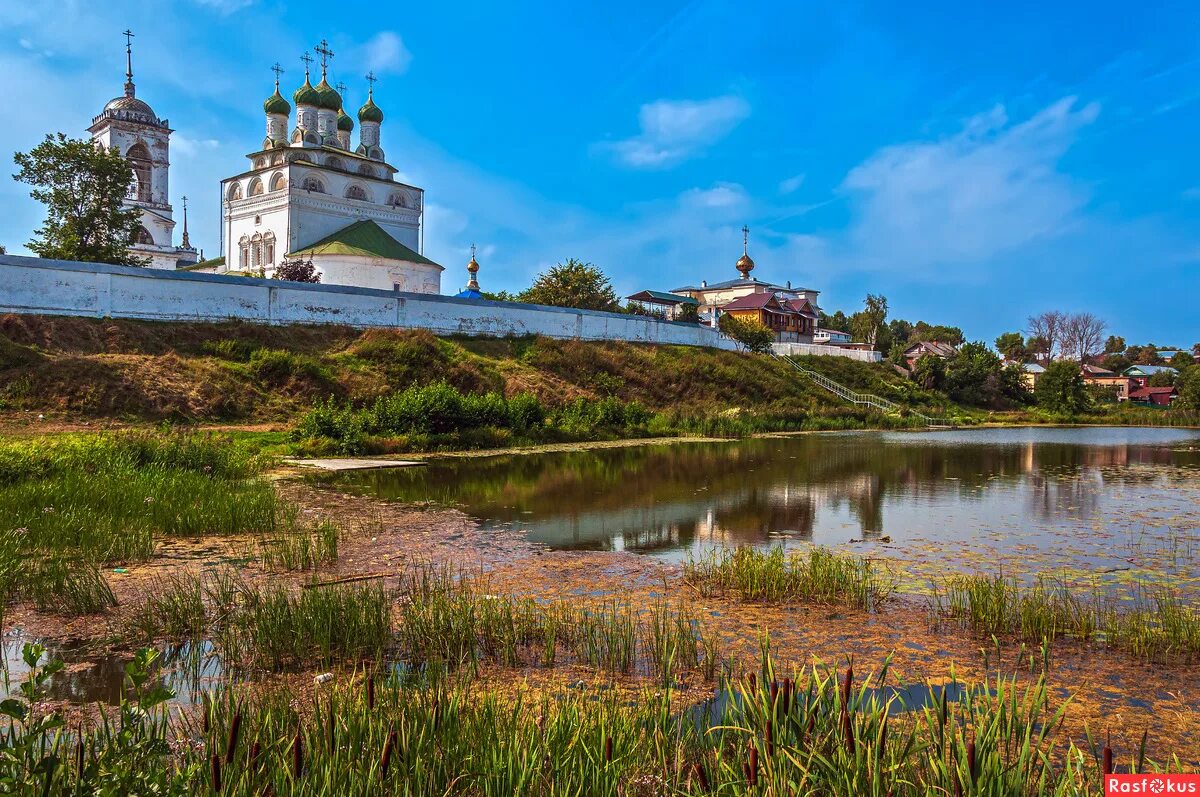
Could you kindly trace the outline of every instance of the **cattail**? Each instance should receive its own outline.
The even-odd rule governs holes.
[[[768,757],[772,757],[774,753],[774,725],[773,721],[769,720],[766,722],[765,733],[766,753]]]
[[[235,712],[230,724],[224,762],[227,766],[232,764],[239,739],[242,717],[240,706]]]
[[[214,792],[219,793],[222,791],[221,776],[221,757],[214,753],[211,757],[211,784]]]
[[[373,674],[368,674],[366,688],[367,686],[367,704],[369,710],[374,708],[375,702],[375,679]]]
[[[84,744],[81,726],[77,726],[76,762],[77,780],[83,781],[84,759]]]
[[[749,786],[754,787],[758,785],[758,751],[751,741],[749,745],[749,752],[748,761],[746,765],[746,776]]]
[[[753,694],[757,692],[757,681],[756,674],[750,673],[748,677],[749,688],[749,692]]]
[[[1103,775],[1109,775],[1113,774],[1113,752],[1110,743],[1111,739],[1110,734],[1106,737],[1106,742],[1102,752],[1102,771]]]
[[[397,737],[397,733],[394,727],[390,732],[385,742],[381,760],[381,773],[382,777],[386,777],[395,746]]]
[[[207,693],[202,694],[202,733],[207,739],[210,729],[210,702]]]
[[[976,770],[976,746],[973,740],[967,744],[967,768],[969,783],[974,786]]]
[[[292,752],[292,766],[293,778],[298,780],[301,777],[303,765],[303,741],[302,730],[298,727],[293,741]]]
[[[789,677],[784,678],[784,688],[783,713],[786,715],[790,713],[794,686],[792,679]]]
[[[698,762],[694,766],[693,771],[695,780],[702,791],[707,792],[711,788],[704,765]]]
[[[773,710],[777,710],[777,704],[779,692],[779,687],[778,682],[772,681],[770,685],[770,703]]]
[[[440,706],[438,698],[435,696],[432,702],[432,716],[433,728],[435,731],[438,729],[440,720]]]
[[[842,697],[844,706],[849,704],[852,690],[853,676],[853,667],[852,662],[848,666],[843,685],[843,692]]]
[[[262,747],[259,741],[255,740],[251,747],[249,754],[248,765],[251,771],[257,772],[261,766],[261,757]]]
[[[841,722],[845,746],[847,751],[850,756],[854,756],[855,752],[855,738],[852,720],[848,708],[843,706],[841,713]]]
[[[613,756],[613,738],[610,736],[606,736],[604,742],[604,759],[606,763],[611,763]]]

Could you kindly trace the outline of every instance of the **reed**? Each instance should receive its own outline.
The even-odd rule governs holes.
[[[343,795],[410,794],[533,795],[712,794],[731,795],[796,794],[900,796],[964,794],[1073,795],[1100,793],[1103,771],[1189,772],[1176,757],[1154,762],[1140,749],[1088,753],[1063,737],[1062,706],[1049,708],[1051,697],[1044,680],[1023,684],[1014,673],[998,672],[962,691],[963,701],[907,706],[897,692],[887,692],[887,667],[859,679],[816,665],[781,680],[766,645],[757,677],[727,684],[729,697],[714,722],[673,709],[669,693],[647,691],[632,699],[612,693],[597,698],[574,690],[561,695],[501,694],[483,688],[473,679],[434,668],[419,673],[397,672],[379,680],[371,701],[358,673],[348,673],[321,688],[310,702],[283,688],[225,688],[212,695],[201,714],[168,715],[163,702],[169,697],[147,677],[151,655],[140,654],[130,669],[128,695],[116,718],[105,718],[96,729],[70,730],[54,718],[35,720],[28,710],[54,666],[38,662],[42,651],[26,648],[31,673],[18,698],[4,704],[11,723],[0,778],[18,793],[134,793],[197,794],[210,792],[217,776],[224,795]]]
[[[704,595],[731,593],[745,600],[776,602],[802,600],[832,604],[847,604],[871,611],[877,610],[891,598],[897,586],[894,576],[872,560],[815,547],[802,552],[786,552],[781,546],[764,551],[749,547],[733,549],[712,549],[685,563],[684,578]]]
[[[1159,585],[1133,584],[1127,601],[1097,587],[1083,591],[1041,577],[1030,586],[1001,575],[956,575],[934,583],[929,606],[934,619],[952,621],[987,635],[1011,635],[1030,642],[1068,638],[1084,642],[1096,642],[1155,661],[1200,661],[1200,610],[1182,601],[1176,592]]]
[[[323,565],[336,563],[338,559],[338,548],[341,532],[337,526],[327,521],[320,522],[310,527],[303,527],[295,520],[293,511],[291,522],[282,525],[258,540],[258,558],[264,568],[270,570],[294,571],[313,570]]]

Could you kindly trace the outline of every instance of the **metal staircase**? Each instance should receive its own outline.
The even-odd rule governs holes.
[[[819,386],[846,401],[859,406],[868,406],[888,414],[907,415],[921,419],[930,428],[949,428],[953,425],[945,419],[934,418],[873,394],[856,392],[825,376],[801,365],[792,358],[771,353],[772,357],[785,362]]]

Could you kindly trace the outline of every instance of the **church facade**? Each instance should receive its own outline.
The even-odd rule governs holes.
[[[106,148],[116,149],[131,163],[135,178],[124,204],[138,209],[141,214],[141,225],[130,248],[135,255],[148,259],[151,268],[174,269],[192,265],[199,259],[197,251],[190,244],[184,205],[184,224],[181,246],[173,245],[175,223],[169,192],[169,140],[172,132],[167,119],[160,119],[146,102],[138,98],[132,76],[131,33],[127,32],[127,69],[124,94],[109,101],[88,129],[94,142]]]
[[[344,111],[341,93],[327,82],[327,63],[332,54],[322,42],[322,76],[314,87],[306,67],[304,84],[294,92],[291,103],[280,94],[277,66],[275,92],[264,102],[265,134],[261,147],[248,155],[249,169],[222,181],[224,261],[210,270],[270,278],[285,258],[311,261],[322,283],[425,293],[440,293],[442,267],[421,255],[424,191],[396,180],[397,169],[386,162],[380,139],[383,111],[373,101],[373,84],[358,114],[358,145],[353,145],[354,120]]]

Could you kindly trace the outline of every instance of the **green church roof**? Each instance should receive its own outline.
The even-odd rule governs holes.
[[[381,123],[383,120],[383,112],[373,101],[373,92],[369,92],[367,102],[358,110],[358,117],[361,122],[372,122]]]
[[[293,100],[297,106],[304,105],[318,105],[320,101],[320,96],[311,84],[307,75],[304,84],[293,93]]]
[[[359,220],[316,242],[288,254],[288,257],[308,256],[325,254],[376,257],[435,266],[441,269],[440,265],[409,248],[396,240],[373,220]]]
[[[352,131],[354,128],[354,123],[351,117],[345,113],[343,109],[339,109],[337,119],[337,129],[344,131]]]
[[[331,86],[323,76],[321,80],[314,89],[319,97],[319,106],[324,109],[337,111],[342,107],[342,100],[339,93]]]
[[[290,115],[291,107],[285,98],[279,92],[278,84],[276,84],[275,93],[265,101],[263,106],[264,110],[267,114],[277,114]]]

